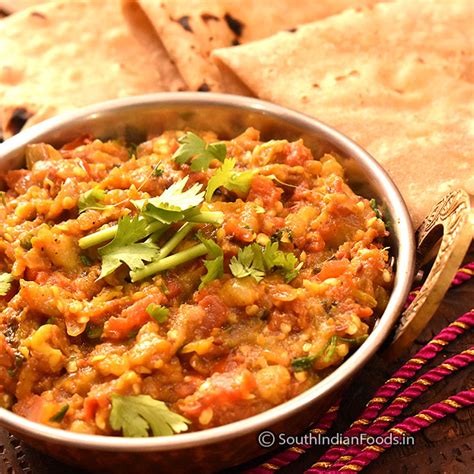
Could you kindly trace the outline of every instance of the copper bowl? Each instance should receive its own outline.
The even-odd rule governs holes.
[[[285,108],[251,98],[207,93],[161,93],[106,102],[53,118],[22,132],[0,145],[0,170],[19,168],[22,164],[25,145],[32,143],[45,142],[59,146],[83,134],[106,138],[123,135],[134,141],[144,139],[147,134],[186,127],[214,130],[223,138],[235,136],[251,125],[262,131],[262,139],[283,138],[290,139],[303,138],[318,159],[325,151],[339,154],[353,190],[364,196],[376,198],[390,217],[390,244],[395,260],[395,275],[394,286],[387,307],[366,341],[333,372],[319,383],[300,395],[274,408],[250,418],[212,429],[173,436],[141,438],[108,437],[73,433],[32,422],[4,409],[0,409],[0,424],[25,442],[64,462],[80,466],[86,470],[117,473],[170,472],[185,472],[192,466],[193,472],[210,472],[239,464],[266,452],[257,444],[257,435],[263,430],[270,430],[276,433],[299,434],[317,420],[327,409],[342,390],[382,345],[396,322],[412,283],[415,261],[414,233],[406,206],[398,190],[387,174],[368,153],[347,137],[317,120]]]

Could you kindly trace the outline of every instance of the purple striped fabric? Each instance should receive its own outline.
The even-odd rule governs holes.
[[[421,395],[433,385],[443,380],[444,378],[474,362],[474,346],[469,349],[446,360],[440,365],[434,368],[419,378],[413,383],[399,394],[394,400],[374,421],[372,425],[369,425],[365,431],[368,435],[373,436],[382,435],[389,424],[415,399]],[[345,450],[343,457],[338,459],[332,466],[333,470],[339,468],[365,448],[364,446],[351,446]]]
[[[474,276],[474,262],[471,262],[460,269],[453,280],[452,285],[458,286],[468,280]]]
[[[385,432],[385,435],[393,434],[395,438],[401,439],[404,436],[415,433],[427,427],[433,423],[447,416],[456,412],[461,408],[474,405],[474,389],[462,391],[461,392],[433,405],[413,416],[408,418]],[[353,459],[348,463],[341,467],[338,471],[349,471],[358,472],[380,456],[385,450],[391,447],[390,443],[373,446],[369,446],[365,448]],[[311,469],[305,472],[321,472]]]

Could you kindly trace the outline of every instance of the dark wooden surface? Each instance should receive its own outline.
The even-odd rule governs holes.
[[[415,442],[413,446],[396,447],[389,450],[363,472],[369,474],[381,473],[388,474],[434,474],[438,473],[461,474],[474,472],[474,407],[461,410],[457,414],[435,424],[415,436]],[[343,431],[355,419],[374,392],[391,374],[400,365],[401,361],[388,365],[377,354],[354,381],[342,401],[340,415],[328,435]],[[84,474],[83,472],[64,465],[26,446],[0,428],[0,456],[3,460],[0,470],[0,474]],[[413,348],[413,353],[456,317],[474,307],[474,279],[458,287],[451,289],[430,323]],[[404,412],[407,416],[414,414],[433,403],[474,385],[474,367],[467,367],[432,388]],[[302,472],[313,464],[326,448],[315,447],[302,456],[294,464],[278,472],[282,474],[292,474]],[[471,332],[447,347],[443,354],[435,359],[435,364],[439,364],[442,360],[467,348],[474,344],[474,334]],[[474,261],[474,247],[472,246],[466,261]],[[231,471],[236,474],[241,471],[240,467]],[[243,467],[255,466],[255,461]]]

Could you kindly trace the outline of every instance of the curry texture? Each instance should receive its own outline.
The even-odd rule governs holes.
[[[150,139],[132,150],[122,141],[101,141],[84,136],[58,150],[44,144],[30,154],[27,169],[7,171],[0,179],[4,190],[0,200],[0,274],[10,275],[11,282],[0,298],[0,405],[28,419],[80,433],[119,435],[110,424],[111,395],[135,396],[143,394],[164,402],[170,410],[189,419],[191,430],[201,430],[243,419],[283,403],[317,383],[362,342],[385,307],[392,282],[392,272],[383,239],[388,235],[385,224],[368,200],[355,194],[345,181],[343,168],[334,156],[326,155],[317,161],[303,143],[278,140],[262,143],[257,130],[251,129],[225,143],[227,156],[236,159],[236,171],[254,171],[246,193],[219,188],[203,208],[223,213],[223,224],[194,224],[204,237],[214,240],[223,253],[223,275],[203,285],[204,256],[133,283],[124,265],[101,279],[101,257],[97,247],[82,249],[77,242],[83,237],[116,224],[121,217],[138,213],[132,201],[160,196],[170,185],[187,176],[187,187],[200,182],[204,190],[221,163],[215,159],[206,170],[196,171],[172,158],[183,132],[171,131]],[[268,272],[261,278],[234,275],[229,265],[241,249],[254,243],[264,248],[275,241],[281,251],[296,256],[298,269],[290,280],[277,271]],[[101,205],[78,213],[81,196],[95,188],[105,191]],[[152,304],[168,310],[167,317],[157,321],[148,310]],[[197,244],[194,232],[179,242],[176,252]],[[155,236],[158,249],[180,226],[172,224],[165,235]],[[218,140],[212,132],[200,134],[208,143]]]

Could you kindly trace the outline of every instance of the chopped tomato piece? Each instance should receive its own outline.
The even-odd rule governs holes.
[[[228,307],[224,303],[218,296],[214,295],[208,295],[203,298],[198,304],[205,310],[206,317],[203,321],[202,325],[210,331],[212,328],[219,327],[223,325],[227,319],[228,313]]]
[[[317,276],[319,280],[323,281],[330,278],[337,278],[348,270],[349,261],[345,259],[341,260],[334,260],[326,262]]]
[[[39,421],[37,422],[45,421],[43,413],[45,406],[46,401],[38,395],[32,395],[27,398],[25,398],[15,405],[14,409],[15,413],[28,419],[32,421]]]
[[[103,337],[105,338],[118,340],[127,338],[132,331],[138,329],[151,319],[152,319],[146,310],[148,306],[152,303],[159,305],[163,303],[164,299],[164,296],[160,294],[154,294],[152,295],[148,295],[122,311],[121,315],[118,317],[111,317],[104,325]]]
[[[303,140],[297,140],[299,141],[293,142],[288,145],[289,151],[286,161],[288,165],[293,166],[304,165],[305,161],[309,160],[313,158],[311,151],[307,147],[303,145]]]
[[[247,370],[241,371],[220,373],[216,373],[206,380],[201,387],[205,387],[205,390],[198,390],[192,395],[184,399],[179,405],[180,410],[189,417],[198,417],[205,409],[209,407],[216,411],[223,407],[229,406],[240,400],[247,400],[256,386],[255,376]]]
[[[280,199],[283,192],[280,188],[277,187],[273,181],[269,178],[262,176],[257,175],[253,178],[250,191],[248,196],[247,201],[253,201],[260,198],[265,208],[269,209],[273,208]]]

